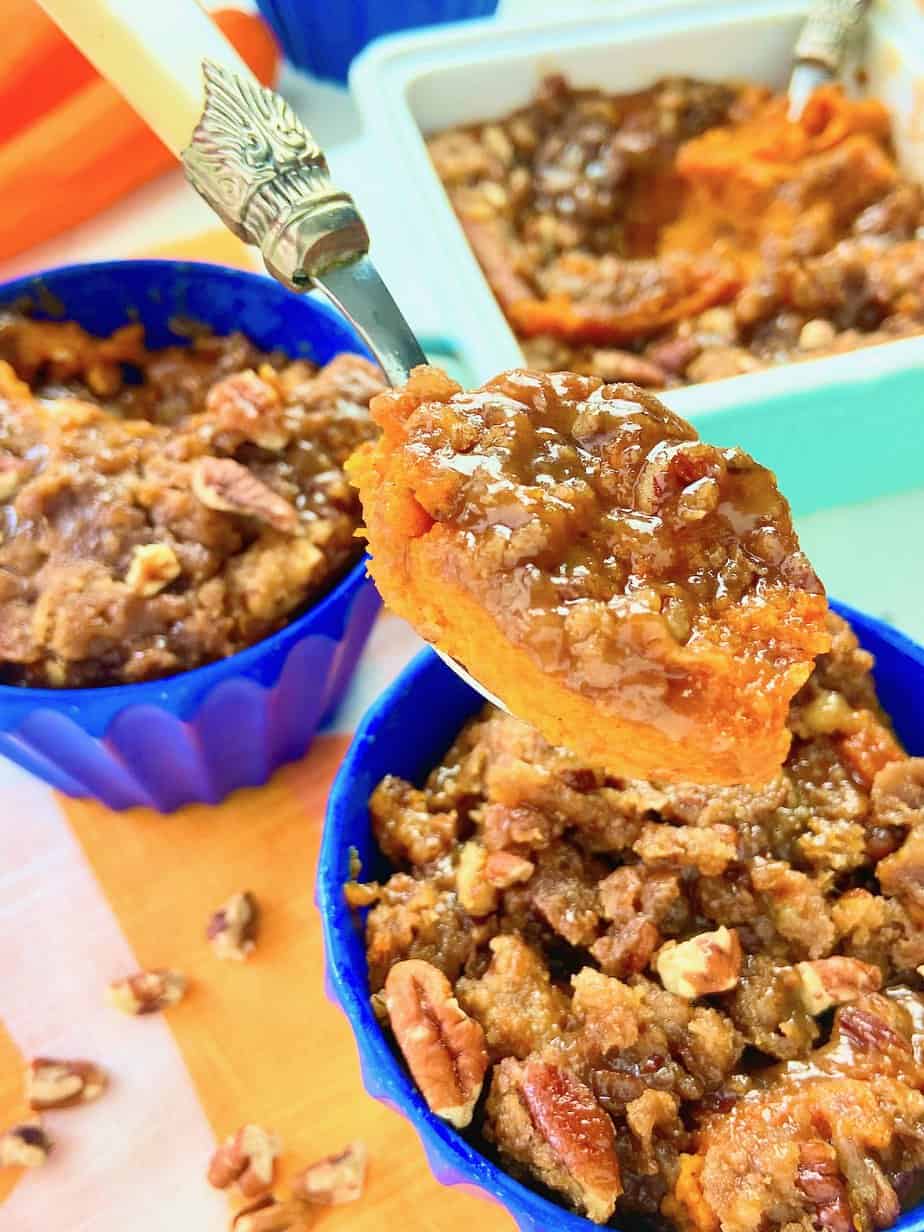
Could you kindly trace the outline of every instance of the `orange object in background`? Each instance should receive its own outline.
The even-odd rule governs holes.
[[[109,82],[104,79],[31,0],[4,0],[0,26],[0,134],[9,137],[0,148],[0,260],[7,259],[90,218],[128,193],[176,164],[175,158]],[[222,9],[210,15],[261,82],[272,85],[276,78],[281,54],[264,19],[238,10]]]
[[[0,17],[0,142],[5,142],[97,76],[90,63],[65,36],[34,0],[4,0]]]

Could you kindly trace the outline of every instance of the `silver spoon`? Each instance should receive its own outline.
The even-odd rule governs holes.
[[[369,256],[369,234],[351,196],[332,185],[325,155],[280,95],[206,60],[202,63],[207,90],[202,116],[181,156],[189,181],[237,237],[260,248],[267,269],[278,281],[299,292],[316,286],[351,321],[379,362],[391,386],[404,385],[412,369],[428,360]],[[468,684],[494,705],[506,709],[501,701],[474,678],[455,660],[434,646],[439,657]]]
[[[789,116],[794,122],[799,120],[813,91],[838,77],[850,44],[857,34],[869,5],[869,0],[815,0],[794,48],[794,64],[788,88]]]
[[[375,355],[392,386],[404,385],[412,369],[428,360],[369,256],[369,234],[351,196],[331,183],[326,156],[286,102],[274,92],[207,59],[203,61],[205,100],[202,116],[181,156],[188,180],[237,237],[260,248],[268,272],[286,286],[301,293],[316,286],[349,319]]]
[[[368,231],[351,196],[332,185],[325,154],[288,104],[274,91],[262,86],[193,0],[158,0],[157,5],[140,4],[135,0],[41,0],[43,7],[87,57],[109,78],[182,162],[189,182],[238,238],[259,248],[270,275],[297,293],[317,287],[347,317],[375,355],[392,387],[404,385],[413,367],[427,363],[426,356],[370,258]],[[446,664],[489,701],[503,709],[503,704],[448,655],[436,650]]]

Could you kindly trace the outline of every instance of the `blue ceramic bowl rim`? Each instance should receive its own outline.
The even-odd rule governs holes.
[[[321,916],[325,953],[325,970],[330,990],[351,1024],[364,1073],[375,1071],[375,1098],[403,1114],[417,1133],[430,1161],[450,1162],[457,1172],[452,1181],[437,1177],[444,1184],[470,1184],[501,1204],[518,1224],[523,1216],[529,1220],[522,1228],[554,1228],[566,1232],[589,1232],[599,1226],[538,1194],[501,1169],[429,1109],[380,1027],[370,1005],[367,979],[358,982],[340,944],[340,935],[356,927],[342,891],[346,852],[340,834],[341,820],[353,816],[366,801],[357,801],[351,786],[355,767],[362,762],[366,748],[392,707],[413,692],[419,678],[434,667],[435,652],[428,647],[418,653],[366,712],[337,773],[329,794],[316,881],[316,900]],[[849,622],[861,625],[924,668],[924,646],[889,625],[846,604],[831,600],[829,605]],[[924,1232],[924,1203],[906,1212],[893,1227],[893,1232]]]
[[[57,689],[52,688],[0,685],[0,704],[15,702],[30,706],[82,707],[92,699],[103,710],[122,702],[126,690],[130,695],[124,703],[141,704],[157,701],[164,690],[181,682],[191,693],[196,693],[230,674],[243,674],[266,654],[275,652],[292,640],[297,640],[312,623],[325,617],[366,580],[367,558],[365,554],[334,586],[304,612],[275,633],[228,657],[182,672],[144,682],[87,688]],[[153,258],[149,259],[120,259],[73,263],[44,269],[0,284],[0,309],[34,292],[38,286],[53,293],[53,280],[75,276],[84,271],[118,271],[123,265],[153,271],[190,267],[204,278],[235,283],[251,282],[265,288],[272,294],[287,293],[276,282],[258,272],[241,270],[213,263]],[[297,297],[309,310],[350,328],[342,316],[320,300]],[[368,356],[368,352],[357,335],[357,353]]]

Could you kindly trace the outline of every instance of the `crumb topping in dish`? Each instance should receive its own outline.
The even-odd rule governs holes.
[[[840,617],[830,615],[831,644],[789,710],[792,748],[774,780],[761,786],[709,787],[618,778],[545,741],[534,728],[490,707],[468,723],[421,787],[388,775],[369,801],[373,833],[390,870],[382,882],[347,885],[348,901],[363,908],[371,994],[383,1025],[400,1035],[401,1019],[392,1019],[391,973],[414,968],[419,986],[436,985],[465,1034],[453,1041],[458,1062],[477,1069],[485,1093],[463,1123],[471,1140],[518,1178],[601,1223],[642,1219],[651,1226],[684,1232],[884,1229],[919,1198],[924,1162],[924,908],[921,877],[924,827],[924,760],[906,757],[876,699],[869,656]],[[446,1064],[438,1035],[430,1035],[411,1066],[415,1077]]]
[[[529,366],[549,370],[566,369],[661,388],[716,379],[921,333],[924,325],[924,191],[901,174],[891,150],[889,112],[878,100],[848,100],[837,86],[816,91],[798,123],[788,121],[786,98],[756,86],[672,78],[631,96],[573,88],[562,76],[547,77],[533,102],[504,118],[434,134],[428,141],[430,156],[494,294],[520,340]]]
[[[369,398],[384,387],[377,369],[360,356],[341,354],[323,367],[262,353],[240,334],[222,338],[200,333],[191,345],[147,350],[141,326],[127,325],[108,338],[94,338],[73,322],[39,322],[11,316],[0,321],[0,682],[17,685],[82,687],[136,682],[170,675],[234,653],[276,630],[319,595],[358,557],[359,503],[342,470],[349,453],[375,432],[368,410]]]

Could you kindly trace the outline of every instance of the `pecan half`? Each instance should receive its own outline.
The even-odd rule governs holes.
[[[845,956],[833,956],[825,958],[797,963],[795,968],[799,978],[801,999],[806,1010],[813,1015],[819,1015],[833,1006],[846,1004],[855,1000],[865,993],[877,991],[881,985],[881,973],[877,967],[854,958]]]
[[[742,951],[737,932],[723,926],[714,931],[701,933],[681,943],[670,941],[663,946],[656,956],[655,966],[664,987],[676,995],[691,999],[732,989],[738,981],[742,963]]]
[[[192,475],[192,490],[197,499],[208,508],[255,518],[286,534],[294,534],[299,528],[298,512],[292,505],[244,466],[230,458],[202,457],[194,463]]]
[[[160,543],[138,545],[134,550],[125,581],[129,588],[136,594],[142,597],[151,597],[161,591],[181,573],[181,566],[173,550],[168,544]]]
[[[186,979],[182,974],[166,969],[149,969],[113,982],[107,988],[106,999],[111,1006],[127,1014],[140,1015],[158,1012],[181,1001],[186,991]]]
[[[259,923],[259,911],[256,899],[249,891],[233,893],[223,906],[211,916],[206,934],[219,958],[244,961],[254,950]]]
[[[246,1124],[229,1137],[213,1154],[208,1168],[207,1179],[214,1188],[224,1189],[235,1183],[244,1197],[253,1198],[266,1193],[271,1189],[275,1174],[275,1162],[280,1152],[280,1144],[275,1135],[256,1124]]]
[[[489,1132],[503,1154],[528,1168],[543,1183],[565,1195],[594,1222],[604,1223],[611,1217],[622,1188],[613,1124],[590,1090],[573,1072],[534,1057],[522,1063],[508,1056],[495,1067],[487,1108]]]
[[[389,972],[385,987],[386,1004],[393,1032],[413,1076],[432,1111],[458,1128],[469,1125],[481,1090],[488,1063],[483,1028],[462,1010],[445,975],[430,963],[414,959],[395,964]]]
[[[35,1168],[44,1164],[52,1149],[52,1142],[38,1120],[12,1126],[0,1135],[0,1167],[12,1167]]]
[[[297,1200],[277,1200],[273,1195],[265,1195],[240,1210],[232,1219],[231,1227],[233,1232],[306,1232],[313,1222],[314,1215],[311,1207]]]
[[[31,1061],[26,1072],[26,1097],[30,1107],[35,1111],[56,1108],[62,1108],[93,1101],[103,1093],[107,1084],[106,1074],[97,1066],[86,1060],[63,1060],[39,1057]]]
[[[349,1144],[338,1154],[322,1159],[311,1165],[298,1174],[293,1183],[293,1196],[307,1202],[317,1205],[339,1205],[356,1201],[362,1196],[368,1163],[368,1150],[363,1142],[356,1141]]]

